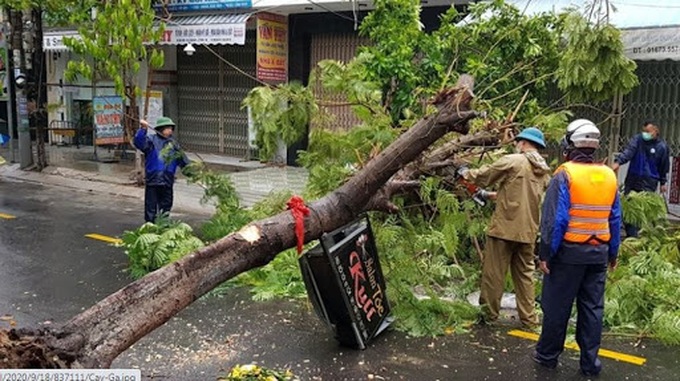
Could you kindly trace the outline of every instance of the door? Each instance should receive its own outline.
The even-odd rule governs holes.
[[[178,54],[178,119],[177,135],[180,142],[187,150],[205,153],[213,153],[242,158],[249,158],[250,152],[248,141],[248,117],[247,110],[241,108],[241,103],[247,94],[258,83],[240,71],[254,77],[256,69],[255,42],[255,34],[248,32],[245,45],[238,45],[198,47],[193,56],[187,56],[179,47]]]

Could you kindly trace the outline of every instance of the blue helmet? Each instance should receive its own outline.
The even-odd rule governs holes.
[[[529,127],[525,129],[519,134],[515,137],[515,141],[524,140],[531,142],[537,145],[541,148],[545,148],[546,146],[544,135],[538,128],[534,127]]]

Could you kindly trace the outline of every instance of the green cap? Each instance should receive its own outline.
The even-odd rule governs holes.
[[[162,129],[166,127],[173,127],[177,126],[175,124],[170,118],[166,117],[161,117],[157,119],[154,129],[158,130]]]

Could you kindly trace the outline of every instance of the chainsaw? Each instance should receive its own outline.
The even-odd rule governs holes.
[[[471,195],[472,200],[481,206],[486,206],[486,201],[489,197],[489,192],[481,188],[466,180],[462,176],[458,178],[458,182],[464,186]]]
[[[466,180],[463,175],[467,170],[464,166],[457,169],[453,175],[454,179],[460,184],[465,187],[468,192],[471,196],[472,200],[481,206],[485,206],[486,202],[489,198],[490,194],[491,193],[477,186],[471,182]],[[454,171],[449,170],[449,174]]]

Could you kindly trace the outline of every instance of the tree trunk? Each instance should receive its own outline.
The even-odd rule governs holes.
[[[20,163],[23,170],[32,167],[33,163],[33,155],[29,121],[26,113],[27,105],[25,88],[20,90],[14,82],[8,85],[15,87],[16,109],[16,115]],[[18,10],[9,10],[12,29],[11,45],[13,62],[12,69],[18,69],[22,75],[26,75],[26,65],[24,45],[23,41],[24,25],[24,15],[22,11]]]
[[[135,93],[134,86],[131,84],[126,91],[128,93],[127,97],[130,104],[129,112],[125,116],[125,134],[129,142],[132,143],[134,134],[139,126],[139,121],[140,119],[137,101],[137,97]],[[130,177],[139,187],[144,185],[143,161],[142,152],[135,148],[135,167]]]
[[[33,50],[31,57],[32,61],[32,72],[33,84],[32,97],[36,106],[33,119],[37,128],[36,132],[37,154],[37,167],[38,171],[42,171],[48,165],[45,147],[45,127],[47,127],[47,96],[46,87],[43,86],[44,80],[43,74],[45,73],[45,60],[42,43],[43,39],[42,10],[37,7],[32,10],[33,25],[35,25],[35,34],[30,34],[35,37],[32,44]]]
[[[15,359],[17,353],[43,367],[84,367],[93,368],[108,367],[119,354],[216,286],[241,273],[268,263],[279,253],[296,245],[295,222],[290,212],[284,212],[270,218],[252,223],[241,230],[197,251],[134,282],[99,302],[94,306],[73,318],[57,331],[10,331],[4,340],[0,334],[0,358]],[[323,198],[309,204],[310,214],[305,220],[305,243],[317,239],[325,232],[331,231],[353,220],[364,210],[369,202],[393,175],[448,132],[453,131],[463,134],[468,132],[467,121],[476,116],[476,112],[470,110],[473,80],[468,76],[462,76],[456,88],[445,92],[434,102],[440,112],[420,120],[338,189]],[[6,364],[17,368],[31,364],[24,362]]]

